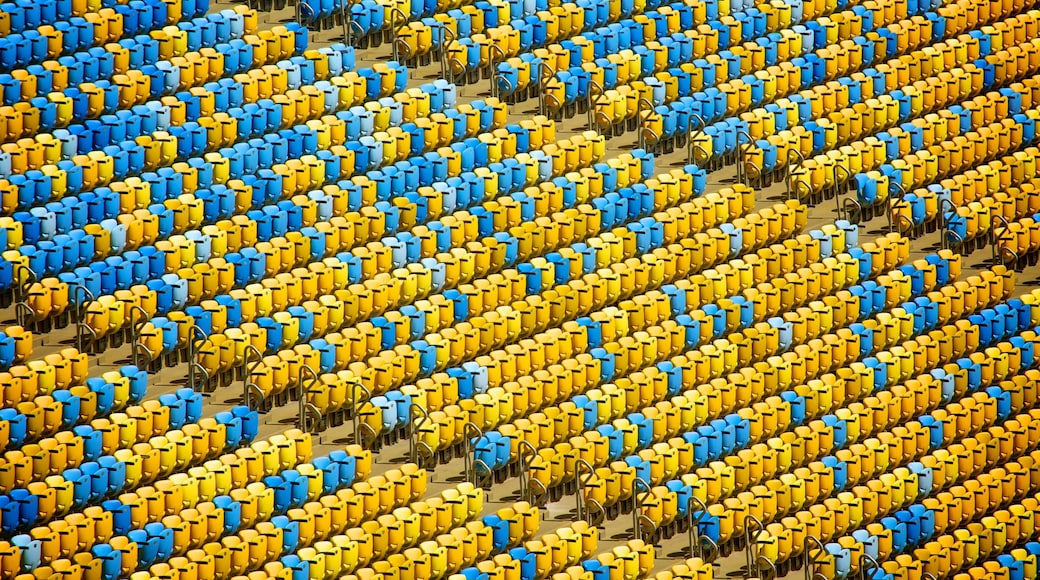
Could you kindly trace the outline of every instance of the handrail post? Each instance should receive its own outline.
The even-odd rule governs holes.
[[[304,374],[308,374],[312,385],[319,381],[319,377],[315,370],[309,365],[303,364],[300,368],[298,383],[298,428],[305,433],[312,432],[308,427],[308,414],[318,410],[309,403],[308,397],[309,389]]]
[[[1000,261],[1003,265],[1003,258],[1000,246],[1004,233],[1010,230],[1010,224],[1008,220],[1001,215],[994,213],[991,218],[994,223],[991,228],[990,232],[990,236],[991,255],[994,263]]]
[[[129,318],[130,341],[132,345],[138,343],[139,331],[148,320],[149,314],[144,308],[137,304],[133,304],[130,309]],[[137,349],[132,348],[132,361],[134,366],[141,368],[137,356]],[[135,312],[143,315],[139,320],[135,322],[134,317]],[[190,347],[192,338],[189,334],[189,349]]]
[[[367,400],[371,399],[371,392],[362,383],[360,379],[356,378],[352,380],[352,403],[353,407],[352,414],[352,423],[354,439],[354,443],[360,446],[364,446],[359,429],[359,412],[360,408],[359,401],[359,392],[364,393]]]
[[[737,177],[738,181],[747,185],[747,181],[745,173],[744,160],[747,153],[754,141],[748,132],[741,128],[737,128],[737,150],[738,154]],[[747,143],[742,145],[739,138],[742,136],[747,139]]]
[[[441,39],[441,43],[439,49],[439,59],[441,67],[441,77],[447,80],[448,84],[453,84],[453,76],[447,62],[448,47],[457,40],[455,33],[444,23],[440,21]],[[450,35],[450,40],[447,39]]]
[[[906,192],[902,185],[894,181],[889,182],[888,214],[889,232],[895,232],[895,222],[892,216],[897,200],[901,201],[905,197]],[[892,188],[895,188],[899,194],[898,196],[892,195]]]
[[[850,170],[842,164],[835,164],[834,171],[834,179],[835,197],[837,209],[837,214],[840,220],[842,217],[841,215],[842,211],[841,200],[844,194],[839,187],[838,170],[841,170],[845,177],[846,182],[851,179],[852,175]]]
[[[464,477],[474,485],[477,486],[476,475],[476,464],[474,444],[470,437],[471,431],[475,433],[478,440],[483,434],[478,425],[469,420],[464,425],[463,431],[465,448],[464,459]]]
[[[804,568],[805,574],[805,580],[815,580],[815,566],[818,561],[816,557],[811,555],[810,548],[816,548],[822,554],[826,554],[826,548],[820,539],[812,535],[807,535],[803,545]]]
[[[494,98],[498,98],[499,94],[499,90],[497,84],[497,64],[496,55],[504,60],[500,61],[504,63],[505,51],[496,44],[491,44],[488,50],[489,62],[489,76],[491,83],[489,95]]]
[[[788,149],[786,154],[785,173],[785,182],[787,199],[791,199],[792,190],[791,186],[792,162],[791,158],[793,153],[799,160],[799,166],[805,163],[804,155],[797,149]]]
[[[873,571],[881,571],[881,566],[875,558],[864,552],[860,556],[860,560],[859,564],[860,570],[860,576],[862,580],[870,580],[873,576],[873,574],[867,575],[868,564]]]
[[[590,476],[594,473],[594,469],[590,462],[582,458],[576,459],[575,470],[575,486],[576,510],[576,516],[578,520],[583,520],[587,521],[586,507],[584,503],[584,493],[586,480],[582,479],[583,467]]]
[[[36,313],[28,303],[29,291],[32,284],[38,280],[38,276],[34,270],[27,265],[19,263],[13,268],[14,284],[15,315],[17,323],[21,326],[26,327],[34,321]],[[21,281],[21,273],[27,274],[24,284]]]
[[[642,500],[640,497],[639,487],[642,486],[648,495],[651,490],[650,486],[643,478],[635,477],[633,483],[633,497],[634,501],[633,518],[633,538],[637,540],[642,540],[642,534],[640,512],[642,505]]]
[[[198,348],[198,343],[204,341],[208,338],[203,329],[194,323],[189,329],[188,352],[188,356],[189,368],[188,372],[189,386],[193,392],[199,392],[196,380],[196,366],[205,371],[198,363],[196,359]],[[195,340],[198,336],[198,341]]]
[[[550,65],[543,60],[539,60],[538,64],[539,86],[537,90],[538,103],[539,107],[539,114],[544,116],[547,115],[545,100],[545,86],[546,82],[555,76],[556,72]]]
[[[687,136],[687,164],[693,165],[695,162],[694,151],[698,148],[707,156],[707,152],[701,147],[695,144],[696,140],[704,130],[705,126],[705,121],[699,114],[691,112],[690,115],[691,121],[689,127],[689,132]],[[692,121],[697,121],[696,126]]]
[[[646,117],[643,116],[644,111],[648,111],[653,114],[654,108],[653,103],[644,97],[641,97],[637,103],[637,116],[639,124],[639,132],[637,139],[638,147],[645,150],[646,145],[645,132],[647,123],[649,120],[649,115]]]
[[[422,426],[428,419],[428,414],[425,408],[415,403],[411,403],[409,407],[409,411],[412,417],[410,417],[408,433],[409,441],[409,456],[412,463],[419,464],[418,458],[417,435]],[[415,415],[421,416],[417,426]]]
[[[596,80],[590,80],[588,84],[587,107],[588,129],[591,131],[595,130],[595,105],[598,97],[602,95],[604,91],[602,86]]]
[[[749,578],[756,577],[760,577],[760,573],[757,546],[758,535],[764,531],[764,526],[758,518],[752,514],[747,514],[744,519],[745,545],[745,552],[746,562]],[[752,531],[753,527],[753,523],[755,530]]]
[[[520,497],[522,501],[527,501],[534,504],[530,488],[530,475],[529,473],[530,465],[525,454],[525,450],[529,450],[531,455],[532,460],[537,457],[537,450],[528,440],[520,440],[518,447],[518,459],[520,462],[520,468],[519,472],[520,480]],[[584,461],[580,459],[577,461]]]
[[[263,354],[254,344],[246,344],[245,349],[242,366],[243,384],[243,404],[252,409],[253,396],[254,390],[257,397],[257,407],[261,406],[266,398],[258,385],[252,383],[251,378],[253,370],[262,362]],[[250,363],[250,355],[257,357]]]
[[[394,62],[399,62],[399,57],[400,57],[397,43],[399,34],[398,20],[396,16],[400,15],[403,19],[403,23],[407,23],[408,19],[408,15],[404,13],[401,9],[395,6],[391,8],[390,19],[392,42],[392,54]]]
[[[74,301],[73,309],[74,317],[73,323],[76,330],[76,338],[77,350],[83,352],[82,336],[80,327],[85,324],[85,314],[88,304],[95,300],[92,292],[87,288],[81,284],[76,284],[73,288],[72,296]],[[88,300],[79,300],[81,295]]]
[[[694,517],[694,503],[701,509],[700,513],[707,515],[707,508],[703,501],[691,492],[691,494],[687,502],[688,535],[690,555],[703,559],[703,552],[699,525],[702,520],[702,516]]]
[[[811,185],[807,182],[803,180],[800,180],[796,182],[794,191],[796,198],[799,193],[805,193],[808,197],[812,197],[813,191]],[[804,186],[804,192],[800,191]]]
[[[744,165],[745,185],[752,186],[747,182],[751,179],[748,175],[747,168],[749,167],[754,168],[756,177],[757,176],[760,180],[762,175],[762,170],[755,162],[751,161],[744,161],[742,165]]]

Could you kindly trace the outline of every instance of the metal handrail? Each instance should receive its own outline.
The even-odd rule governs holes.
[[[922,575],[922,580],[937,580],[937,578],[932,574],[928,572],[924,572]]]
[[[840,169],[845,175],[846,184],[852,177],[851,171],[843,165],[835,164],[834,169],[834,190],[837,209],[837,212],[840,217],[841,213],[841,206],[840,202],[844,192],[839,189],[838,170]]]
[[[582,479],[582,467],[586,468],[589,474],[593,474],[595,470],[591,463],[581,457],[575,461],[575,480],[576,516],[578,520],[583,520],[587,521],[587,517],[584,494],[586,480]]]
[[[28,294],[28,289],[34,282],[38,281],[39,278],[36,272],[26,264],[19,263],[13,267],[13,275],[15,283],[16,296],[16,300],[25,300]],[[20,283],[20,275],[23,271],[28,274],[24,283]]]
[[[692,165],[695,161],[694,154],[695,149],[700,149],[706,159],[709,157],[706,150],[700,146],[695,144],[696,139],[703,133],[705,123],[702,117],[695,113],[690,113],[691,118],[695,119],[699,122],[699,127],[695,127],[693,123],[690,123],[689,132],[687,139],[687,163]]]
[[[955,243],[959,245],[963,245],[965,241],[961,235],[954,231],[950,230],[945,230],[940,240],[940,249],[951,249],[955,246],[950,245],[949,238],[954,238]]]
[[[642,540],[642,535],[640,515],[640,510],[642,505],[642,501],[640,497],[638,488],[641,484],[648,495],[651,490],[650,485],[643,479],[639,477],[635,477],[633,481],[633,498],[635,501],[633,512],[633,538],[637,540]]]
[[[354,443],[358,445],[363,445],[361,435],[359,430],[361,425],[359,418],[359,391],[365,393],[366,400],[371,399],[371,391],[362,383],[360,379],[354,379],[352,383],[352,404],[354,407],[352,411],[352,422]],[[364,425],[371,430],[371,427],[366,424]]]
[[[246,344],[244,351],[242,367],[243,379],[243,404],[252,409],[252,401],[258,401],[257,407],[262,406],[266,398],[261,388],[250,380],[252,373],[258,365],[262,363],[263,353],[254,344]],[[250,365],[250,354],[256,354],[255,360]],[[253,396],[259,397],[254,400]]]
[[[745,556],[749,577],[760,577],[760,573],[757,549],[757,545],[758,535],[764,531],[764,526],[758,518],[752,514],[746,514],[744,519],[745,545]],[[752,523],[757,527],[757,531],[752,532]]]
[[[695,556],[703,559],[703,552],[701,542],[700,525],[702,517],[694,517],[694,503],[700,507],[700,513],[707,515],[707,508],[703,501],[692,492],[687,502],[688,534],[689,547],[691,556]],[[706,538],[709,540],[715,542],[710,538]]]
[[[138,342],[138,343],[132,345],[131,347],[133,351],[143,350],[147,356],[150,363],[155,360],[156,356],[154,353],[143,344]]]
[[[792,171],[794,166],[791,160],[792,154],[796,155],[800,161],[799,166],[805,164],[805,158],[798,149],[789,149],[787,152],[785,162],[785,172],[784,179],[787,199],[791,199],[792,190],[791,187],[791,179]]]
[[[15,316],[17,324],[26,329],[36,321],[37,313],[27,302],[21,301],[15,303]]]
[[[404,39],[396,38],[394,41],[395,47],[399,55],[403,53],[406,60],[412,58],[413,54],[413,49],[411,45],[408,41]],[[404,48],[403,52],[401,46]]]
[[[720,554],[720,546],[713,539],[708,536],[702,535],[698,535],[699,541],[698,549],[702,555],[701,557],[702,561],[712,561]],[[710,549],[707,556],[704,555],[703,548],[703,543],[707,543]]]
[[[309,390],[306,386],[306,381],[304,374],[310,374],[311,386],[319,381],[319,376],[315,370],[307,364],[303,364],[300,368],[298,382],[298,401],[299,405],[298,414],[298,428],[304,432],[312,432],[308,428],[307,420],[309,415],[314,415],[317,422],[320,423],[321,417],[320,411],[315,406],[309,402],[308,398]]]
[[[205,383],[208,383],[208,371],[197,362],[196,359],[198,348],[197,343],[204,341],[208,338],[204,331],[198,325],[194,324],[189,328],[188,353],[189,368],[188,372],[189,386],[193,392],[199,392],[196,381],[195,373],[196,367],[203,370],[207,376]],[[201,337],[199,341],[195,341],[196,335]]]
[[[348,44],[348,46],[353,46],[353,41],[357,38],[363,37],[365,35],[365,31],[361,24],[353,20],[351,12],[351,15],[348,28],[351,33],[357,33],[356,36],[352,35]]]
[[[482,467],[486,476],[485,476],[489,483],[489,489],[493,480],[492,475],[493,471],[490,466],[483,461],[478,459],[474,459],[473,464],[473,475],[472,484],[476,487],[482,487],[481,482],[482,478],[478,477],[478,467]]]
[[[453,58],[448,61],[449,73],[450,78],[448,79],[449,83],[454,84],[454,79],[455,73],[452,67],[457,64],[461,70],[461,74],[465,74],[467,69],[466,68],[466,63],[458,58]]]
[[[746,176],[743,172],[745,171],[744,162],[747,152],[750,148],[754,141],[754,140],[746,130],[742,129],[737,129],[736,133],[738,138],[737,146],[738,158],[738,164],[737,168],[738,172],[737,178],[739,182],[747,184]],[[739,141],[739,137],[744,136],[748,142],[742,145]]]
[[[910,232],[914,229],[914,224],[911,218],[902,213],[896,215],[895,219],[896,227],[896,232],[900,231],[900,226],[906,225],[907,227],[906,232]]]
[[[539,87],[537,92],[539,109],[539,115],[547,115],[545,100],[546,98],[545,91],[545,85],[546,81],[554,77],[556,72],[550,65],[543,60],[538,60],[537,73],[539,77]],[[548,71],[548,75],[545,73]],[[553,97],[554,100],[558,100]]]
[[[439,22],[441,31],[441,44],[439,48],[439,59],[441,67],[441,77],[445,79],[450,83],[454,82],[449,76],[450,72],[447,61],[448,47],[458,39],[455,34],[444,22]],[[450,41],[446,38],[450,36]]]
[[[137,304],[133,304],[130,308],[129,317],[129,326],[131,343],[138,343],[139,331],[147,322],[150,315],[144,308]],[[132,350],[133,365],[140,368],[135,352]],[[142,313],[142,318],[137,322],[134,321],[134,313]],[[189,335],[189,344],[191,339]]]
[[[604,514],[606,513],[605,507],[601,503],[594,499],[586,498],[586,509],[590,504],[597,509],[599,513]],[[590,526],[591,524],[591,516],[592,510],[587,509],[586,514],[587,514],[590,519]]]
[[[810,197],[814,193],[811,184],[804,180],[799,180],[795,182],[795,187],[793,193],[797,196],[800,192],[800,188],[804,186],[805,190],[804,192]]]
[[[643,111],[648,110],[652,113],[654,110],[654,104],[645,97],[641,97],[637,103],[637,116],[640,127],[639,135],[637,137],[638,147],[641,149],[645,149],[646,144],[644,130],[651,130],[646,126],[648,118],[643,116]],[[644,103],[649,108],[644,110]]]
[[[71,296],[74,302],[72,311],[73,315],[73,324],[78,328],[84,321],[87,305],[95,300],[93,293],[86,287],[81,284],[77,284],[72,286]],[[82,338],[79,332],[76,333],[77,350],[83,352]],[[81,295],[88,300],[79,300]]]
[[[588,130],[595,130],[595,107],[598,97],[602,95],[604,91],[602,86],[596,80],[589,80],[588,85],[587,101],[588,105],[587,115],[588,117]]]
[[[484,435],[477,424],[469,421],[464,424],[463,431],[464,455],[464,477],[471,482],[475,480],[475,461],[473,443],[470,437],[470,432],[474,431],[478,439]]]
[[[889,180],[888,212],[889,232],[895,232],[895,223],[892,218],[893,210],[897,201],[901,201],[905,198],[906,192],[902,185],[894,181]],[[893,187],[896,189],[899,195],[893,195],[891,191]]]
[[[493,84],[497,87],[499,82],[504,82],[508,87],[508,96],[514,93],[515,87],[513,83],[504,75],[500,74],[493,74]],[[499,97],[501,94],[501,88],[498,89]]]
[[[855,209],[857,218],[862,217],[863,215],[863,206],[857,199],[850,197],[845,197],[839,210],[839,219],[843,219],[850,222],[854,221],[851,218],[852,214],[850,211],[850,206]],[[858,223],[858,219],[854,222]]]
[[[537,450],[528,440],[521,440],[518,444],[518,460],[520,464],[519,474],[520,494],[521,500],[533,503],[530,491],[530,476],[529,472],[530,464],[524,451],[529,449],[532,459],[537,457]]]
[[[763,576],[761,570],[763,562],[768,567],[770,571],[767,577],[775,580],[777,577],[777,569],[775,564],[768,557],[759,555],[756,566],[757,570],[756,579],[757,580]]]
[[[997,214],[993,214],[991,218],[995,223],[990,230],[990,238],[991,256],[995,264],[999,259],[1003,265],[1003,260],[1001,244],[1004,233],[1010,231],[1010,224],[1008,220],[1001,215]],[[998,226],[1003,225],[1003,230]],[[1015,251],[1009,248],[1013,253]],[[1017,261],[1017,252],[1015,255]]]
[[[704,148],[699,145],[693,145],[691,140],[688,150],[688,164],[694,165],[695,161],[694,152],[700,152],[704,156],[706,162],[710,161],[710,156],[705,148]]]
[[[409,407],[409,411],[412,417],[409,423],[408,435],[409,441],[409,457],[411,462],[418,464],[417,434],[422,425],[428,420],[428,414],[425,408],[415,403],[411,403]],[[421,416],[417,426],[415,415]]]
[[[690,111],[689,115],[691,119],[697,121],[697,125],[690,123],[689,127],[688,140],[692,141],[702,133],[706,127],[706,121],[698,114]]]
[[[397,43],[399,34],[399,28],[397,24],[397,16],[399,15],[404,18],[404,23],[407,24],[409,16],[396,6],[391,8],[390,15],[390,23],[392,38],[392,54],[394,62],[399,62],[399,55]]]
[[[859,566],[860,568],[860,575],[862,580],[870,580],[873,575],[867,575],[868,564],[874,571],[881,571],[881,566],[875,558],[864,552],[860,556]]]
[[[952,200],[948,198],[942,198],[939,203],[939,209],[938,207],[940,226],[940,247],[943,249],[949,249],[947,238],[945,232],[950,231],[955,234],[957,238],[961,238],[959,243],[963,243],[963,238],[948,228],[953,219],[953,215],[956,215],[956,206]],[[947,206],[952,214],[950,218],[946,217],[946,210]]]
[[[489,62],[488,60],[489,72],[489,76],[491,83],[490,92],[490,96],[496,98],[499,96],[499,92],[496,79],[497,73],[497,67],[496,54],[504,60],[500,61],[504,63],[505,54],[504,50],[497,44],[493,44],[489,46],[488,52]]]
[[[747,172],[747,166],[754,168],[756,177],[761,177],[762,170],[755,162],[751,161],[743,161],[744,169],[744,175],[745,179],[744,183],[749,186],[751,185],[749,182],[750,178]]]
[[[89,325],[84,322],[77,329],[77,342],[81,343],[81,334],[84,330],[85,332],[90,335],[90,344],[91,346],[98,341],[99,338],[97,332],[92,329]],[[81,351],[84,349],[80,349]]]
[[[811,555],[810,548],[815,547],[821,554],[825,554],[826,550],[825,546],[820,539],[812,535],[807,535],[803,544],[803,554],[805,562],[805,580],[815,580],[815,566],[819,561],[817,558]],[[814,543],[814,547],[809,545]]]
[[[343,28],[343,43],[348,46],[353,46],[351,41],[350,32],[354,21],[353,20],[351,8],[351,3],[347,0],[341,0],[340,5],[340,15]]]

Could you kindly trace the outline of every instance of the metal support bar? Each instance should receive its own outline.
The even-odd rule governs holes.
[[[400,58],[397,41],[398,41],[399,30],[397,17],[400,16],[405,24],[408,22],[408,15],[396,6],[391,8],[390,17],[390,22],[392,38],[392,54],[394,62],[399,62]]]
[[[645,131],[649,130],[647,123],[649,116],[644,117],[643,112],[648,110],[651,114],[654,110],[653,103],[644,97],[641,97],[637,103],[637,117],[640,129],[639,134],[637,137],[638,147],[644,150],[646,146]]]
[[[588,521],[588,513],[586,508],[584,494],[586,487],[587,480],[582,478],[584,468],[590,477],[594,472],[594,467],[586,459],[578,458],[575,463],[575,480],[576,486],[575,490],[576,506],[577,511],[576,516],[578,520],[583,520]]]
[[[867,572],[868,568],[874,571],[880,571],[882,568],[876,559],[864,552],[860,556],[859,567],[861,580],[870,580],[874,574],[868,574]]]
[[[465,455],[464,453],[464,475],[466,479],[476,485],[476,472],[473,441],[470,438],[471,432],[475,433],[478,440],[483,434],[478,425],[470,421],[465,424],[463,430]]]
[[[129,320],[130,340],[131,344],[137,344],[140,330],[148,320],[150,315],[146,310],[139,305],[135,304],[130,307]],[[134,366],[141,368],[137,356],[137,350],[132,348],[132,360]],[[143,316],[139,320],[135,322],[134,317],[135,313],[139,313]],[[191,341],[191,337],[189,333],[189,346]]]
[[[207,380],[203,383],[208,382],[208,371],[197,362],[198,343],[205,341],[208,337],[202,329],[197,325],[193,324],[189,329],[188,352],[189,369],[188,372],[189,386],[193,392],[199,392],[196,380],[196,370],[200,369],[206,374]]]
[[[448,49],[450,45],[456,41],[456,35],[445,23],[441,22],[439,27],[441,31],[441,43],[439,47],[439,58],[441,70],[441,78],[446,79],[449,84],[453,84],[452,74],[447,60]]]
[[[738,155],[737,178],[739,182],[747,184],[747,179],[745,173],[744,161],[747,153],[754,141],[747,131],[743,129],[737,129],[737,147]],[[741,136],[745,137],[748,142],[742,145],[739,140]]]
[[[998,263],[1004,264],[1002,241],[1004,234],[1010,230],[1010,224],[1008,220],[1001,215],[994,213],[991,218],[993,222],[990,232],[990,238],[991,256],[994,263]],[[1016,260],[1018,256],[1011,247],[1007,249],[1014,255]]]
[[[252,409],[254,400],[257,408],[262,406],[265,400],[266,396],[258,386],[251,381],[252,372],[262,363],[263,353],[255,346],[251,344],[246,344],[242,364],[243,384],[243,404]],[[255,359],[250,363],[250,355],[255,355]]]
[[[550,65],[543,60],[538,61],[537,73],[539,77],[539,86],[537,92],[539,109],[539,114],[544,116],[547,115],[546,104],[545,86],[547,81],[551,79],[555,76],[556,72]]]
[[[499,96],[499,90],[497,84],[497,65],[499,61],[496,60],[496,55],[504,61],[505,57],[504,50],[496,44],[492,44],[488,49],[489,61],[489,76],[491,83],[489,96],[496,98]]]
[[[702,521],[702,516],[694,517],[694,508],[695,504],[701,509],[697,512],[707,516],[707,508],[703,501],[691,492],[687,505],[688,531],[689,550],[691,557],[698,557],[703,560],[703,552],[699,525]],[[708,539],[714,543],[709,537]]]
[[[531,464],[525,451],[529,451],[531,460],[537,457],[537,450],[531,443],[526,440],[520,440],[518,447],[518,459],[520,463],[519,475],[520,491],[520,497],[522,501],[527,501],[533,504],[533,498],[531,497],[529,468]]]
[[[760,572],[757,545],[758,535],[764,531],[764,526],[758,518],[751,514],[747,514],[744,519],[745,543],[745,553],[748,578],[760,578]]]
[[[905,189],[898,183],[894,181],[889,181],[889,199],[887,214],[890,233],[896,231],[895,221],[893,219],[893,211],[897,202],[902,200],[905,197],[906,193]],[[898,195],[893,195],[892,190],[894,187],[897,191]]]
[[[363,442],[360,432],[359,412],[360,408],[359,399],[359,392],[364,394],[367,400],[371,399],[371,393],[358,378],[353,380],[352,387],[352,406],[353,404],[352,416],[354,443],[363,446]]]
[[[425,408],[413,402],[409,407],[411,417],[407,434],[409,439],[409,456],[412,463],[419,464],[418,456],[417,435],[422,426],[428,419],[428,414]],[[421,416],[417,425],[415,416]]]
[[[641,478],[635,477],[633,483],[633,497],[635,501],[635,505],[633,511],[633,538],[637,540],[642,540],[642,534],[640,512],[642,505],[642,501],[639,494],[639,487],[642,486],[648,495],[651,489],[649,484]]]
[[[820,539],[812,535],[808,535],[803,545],[803,553],[805,561],[804,569],[805,575],[805,580],[816,580],[815,567],[819,561],[817,557],[812,555],[810,550],[814,548],[821,554],[826,554],[826,548]]]
[[[298,412],[298,428],[305,433],[314,432],[321,421],[322,416],[317,407],[310,403],[308,397],[310,390],[307,385],[307,381],[304,375],[309,375],[310,381],[310,385],[314,385],[319,381],[319,377],[317,373],[311,366],[305,364],[301,365],[298,383],[298,401],[299,405]],[[312,419],[311,425],[312,429],[308,427],[308,418]]]
[[[80,326],[85,324],[85,315],[88,304],[96,299],[93,294],[88,288],[80,284],[73,285],[72,296],[74,303],[73,311],[74,315],[74,323],[76,330],[76,336],[77,350],[83,352],[82,336],[80,330]],[[80,300],[80,296],[86,298],[86,300]]]
[[[837,210],[837,214],[839,218],[841,217],[842,207],[841,203],[844,192],[839,187],[838,171],[840,170],[844,175],[847,184],[847,183],[852,177],[851,171],[846,167],[844,165],[836,164],[834,168],[834,184],[835,198]]]
[[[595,105],[598,99],[604,92],[603,87],[596,80],[590,80],[588,83],[588,91],[587,98],[588,108],[587,112],[588,122],[588,129],[593,132],[596,129],[595,124]]]

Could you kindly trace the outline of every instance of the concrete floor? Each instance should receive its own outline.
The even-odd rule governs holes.
[[[166,368],[150,377],[148,398],[152,399],[186,385],[187,365],[183,363],[170,368]],[[575,519],[575,498],[571,496],[548,504],[543,511],[542,533],[547,533]],[[678,534],[658,545],[656,570],[664,570],[689,557],[686,534]],[[601,531],[600,553],[632,538],[631,517],[625,514],[603,524]],[[282,431],[295,424],[296,404],[290,404],[273,410],[261,418],[261,439]],[[432,496],[462,480],[462,460],[458,459],[432,469],[428,494]],[[123,345],[90,357],[91,376],[131,363],[129,346]],[[35,343],[34,359],[74,344],[73,333],[70,327],[44,334],[38,333]],[[207,417],[242,402],[241,381],[219,390],[208,398],[205,411]],[[519,499],[517,478],[493,486],[486,496],[485,508],[489,513]],[[374,474],[405,462],[408,455],[407,441],[382,447],[375,456]],[[342,427],[328,430],[315,438],[315,455],[322,455],[351,441],[350,423]],[[744,577],[744,552],[739,551],[716,561],[716,577]],[[837,217],[835,200],[828,200],[813,208],[809,215],[808,230],[832,221]],[[358,68],[391,59],[391,49],[389,41],[377,47],[357,51]],[[608,139],[607,159],[637,146],[636,131]],[[416,86],[440,76],[440,64],[436,62],[410,70],[410,85]],[[562,139],[587,129],[585,114],[579,114],[558,124],[557,138]],[[459,88],[459,103],[488,96],[490,80],[484,80]],[[661,173],[686,164],[684,150],[656,157],[657,172]],[[293,7],[271,13],[261,13],[259,20],[261,29],[290,21],[294,16]],[[537,113],[537,99],[509,106],[509,120],[513,122]],[[311,34],[311,45],[315,47],[343,41],[342,28]],[[913,242],[913,258],[937,250],[938,234],[933,233]],[[783,198],[783,185],[774,185],[757,192],[758,207],[766,206]],[[734,181],[734,167],[709,174],[708,191]],[[965,260],[965,271],[987,267],[990,253],[988,248],[975,252]],[[860,240],[875,237],[888,230],[883,217],[864,224]],[[1038,271],[1030,271],[1019,277],[1020,293],[1027,286],[1036,286]],[[0,310],[0,321],[5,325],[14,323],[13,307]],[[230,3],[214,2],[212,10],[228,8]],[[802,570],[788,573],[787,578],[802,578]]]

